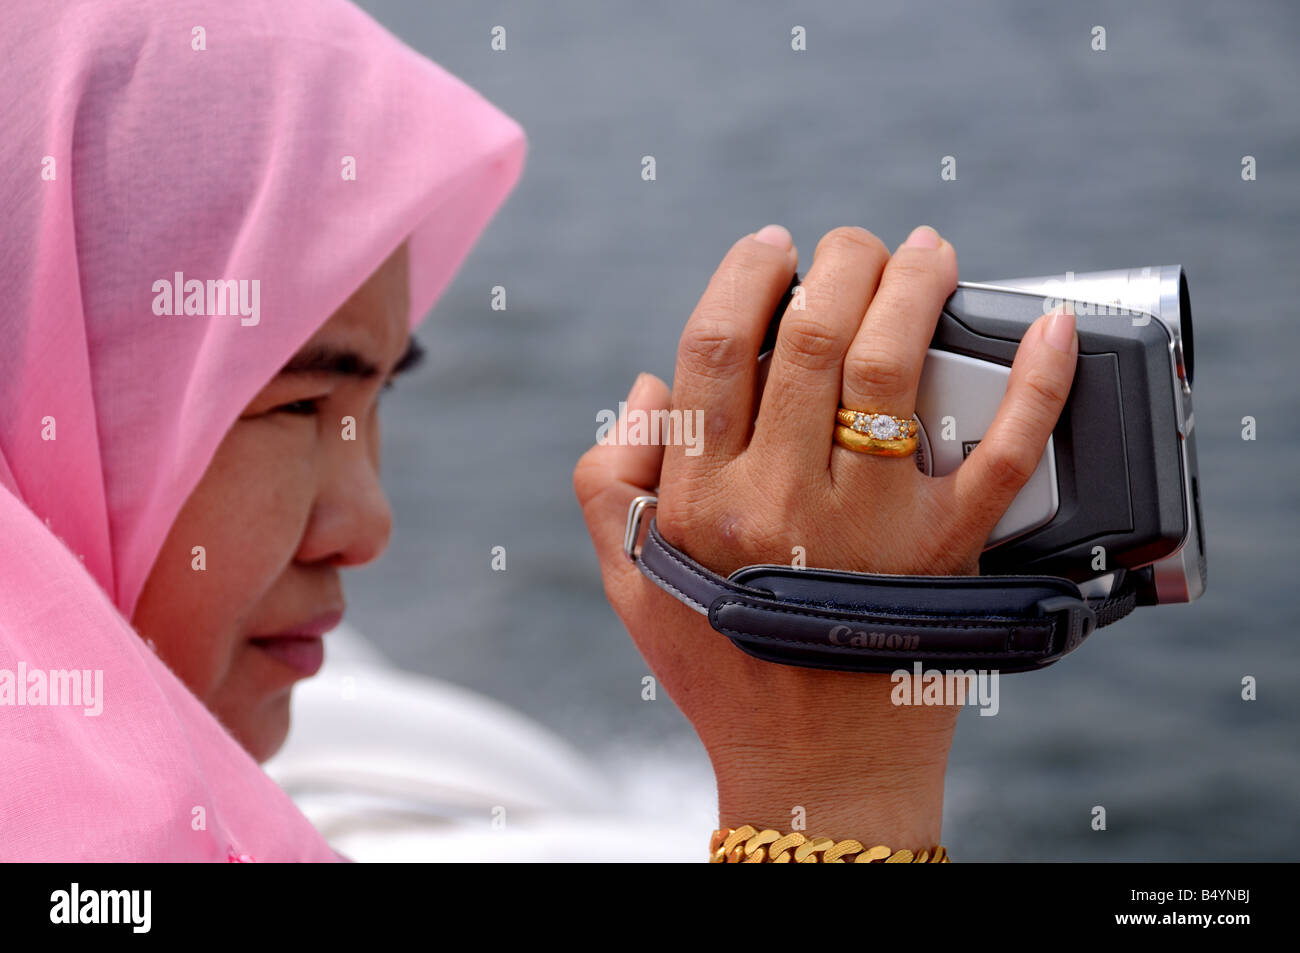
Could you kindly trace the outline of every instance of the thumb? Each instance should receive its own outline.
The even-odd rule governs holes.
[[[658,485],[664,450],[662,445],[617,443],[620,427],[605,435],[578,460],[573,476],[574,489],[604,574],[636,571],[623,552],[623,539],[629,505],[636,496],[653,493]],[[623,421],[632,411],[670,410],[672,393],[664,382],[652,374],[642,373],[634,383],[618,420]]]
[[[1006,392],[991,426],[968,458],[946,479],[954,497],[950,510],[961,525],[973,527],[984,541],[1036,469],[1070,393],[1077,360],[1078,343],[1073,312],[1065,308],[1042,317],[1025,333],[1014,360]]]

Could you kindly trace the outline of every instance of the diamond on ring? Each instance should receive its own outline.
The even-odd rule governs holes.
[[[891,416],[883,414],[869,414],[857,413],[852,424],[852,429],[859,432],[868,434],[877,439],[895,439],[904,436],[902,428],[897,420]]]

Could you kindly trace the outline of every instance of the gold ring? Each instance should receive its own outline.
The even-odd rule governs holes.
[[[850,450],[861,453],[895,457],[908,456],[916,451],[918,426],[915,418],[903,418],[869,412],[855,411],[841,406],[836,412],[837,424],[834,435],[836,443]]]
[[[834,433],[835,442],[847,449],[860,453],[893,457],[903,457],[913,454],[917,448],[917,437],[914,435],[898,439],[884,440],[860,433],[838,424]]]

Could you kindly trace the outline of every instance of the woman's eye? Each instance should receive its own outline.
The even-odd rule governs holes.
[[[287,413],[299,415],[314,415],[318,412],[319,408],[317,399],[304,399],[278,406],[271,411],[274,413]]]

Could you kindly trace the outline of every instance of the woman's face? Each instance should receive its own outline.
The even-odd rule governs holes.
[[[392,518],[379,481],[380,437],[378,411],[380,393],[392,376],[414,362],[408,328],[408,274],[405,244],[344,304],[248,405],[225,436],[207,470],[175,520],[147,580],[132,620],[137,630],[256,760],[266,760],[280,748],[288,732],[290,692],[295,681],[315,673],[322,661],[322,634],[337,623],[345,608],[339,570],[371,562],[387,547]]]

